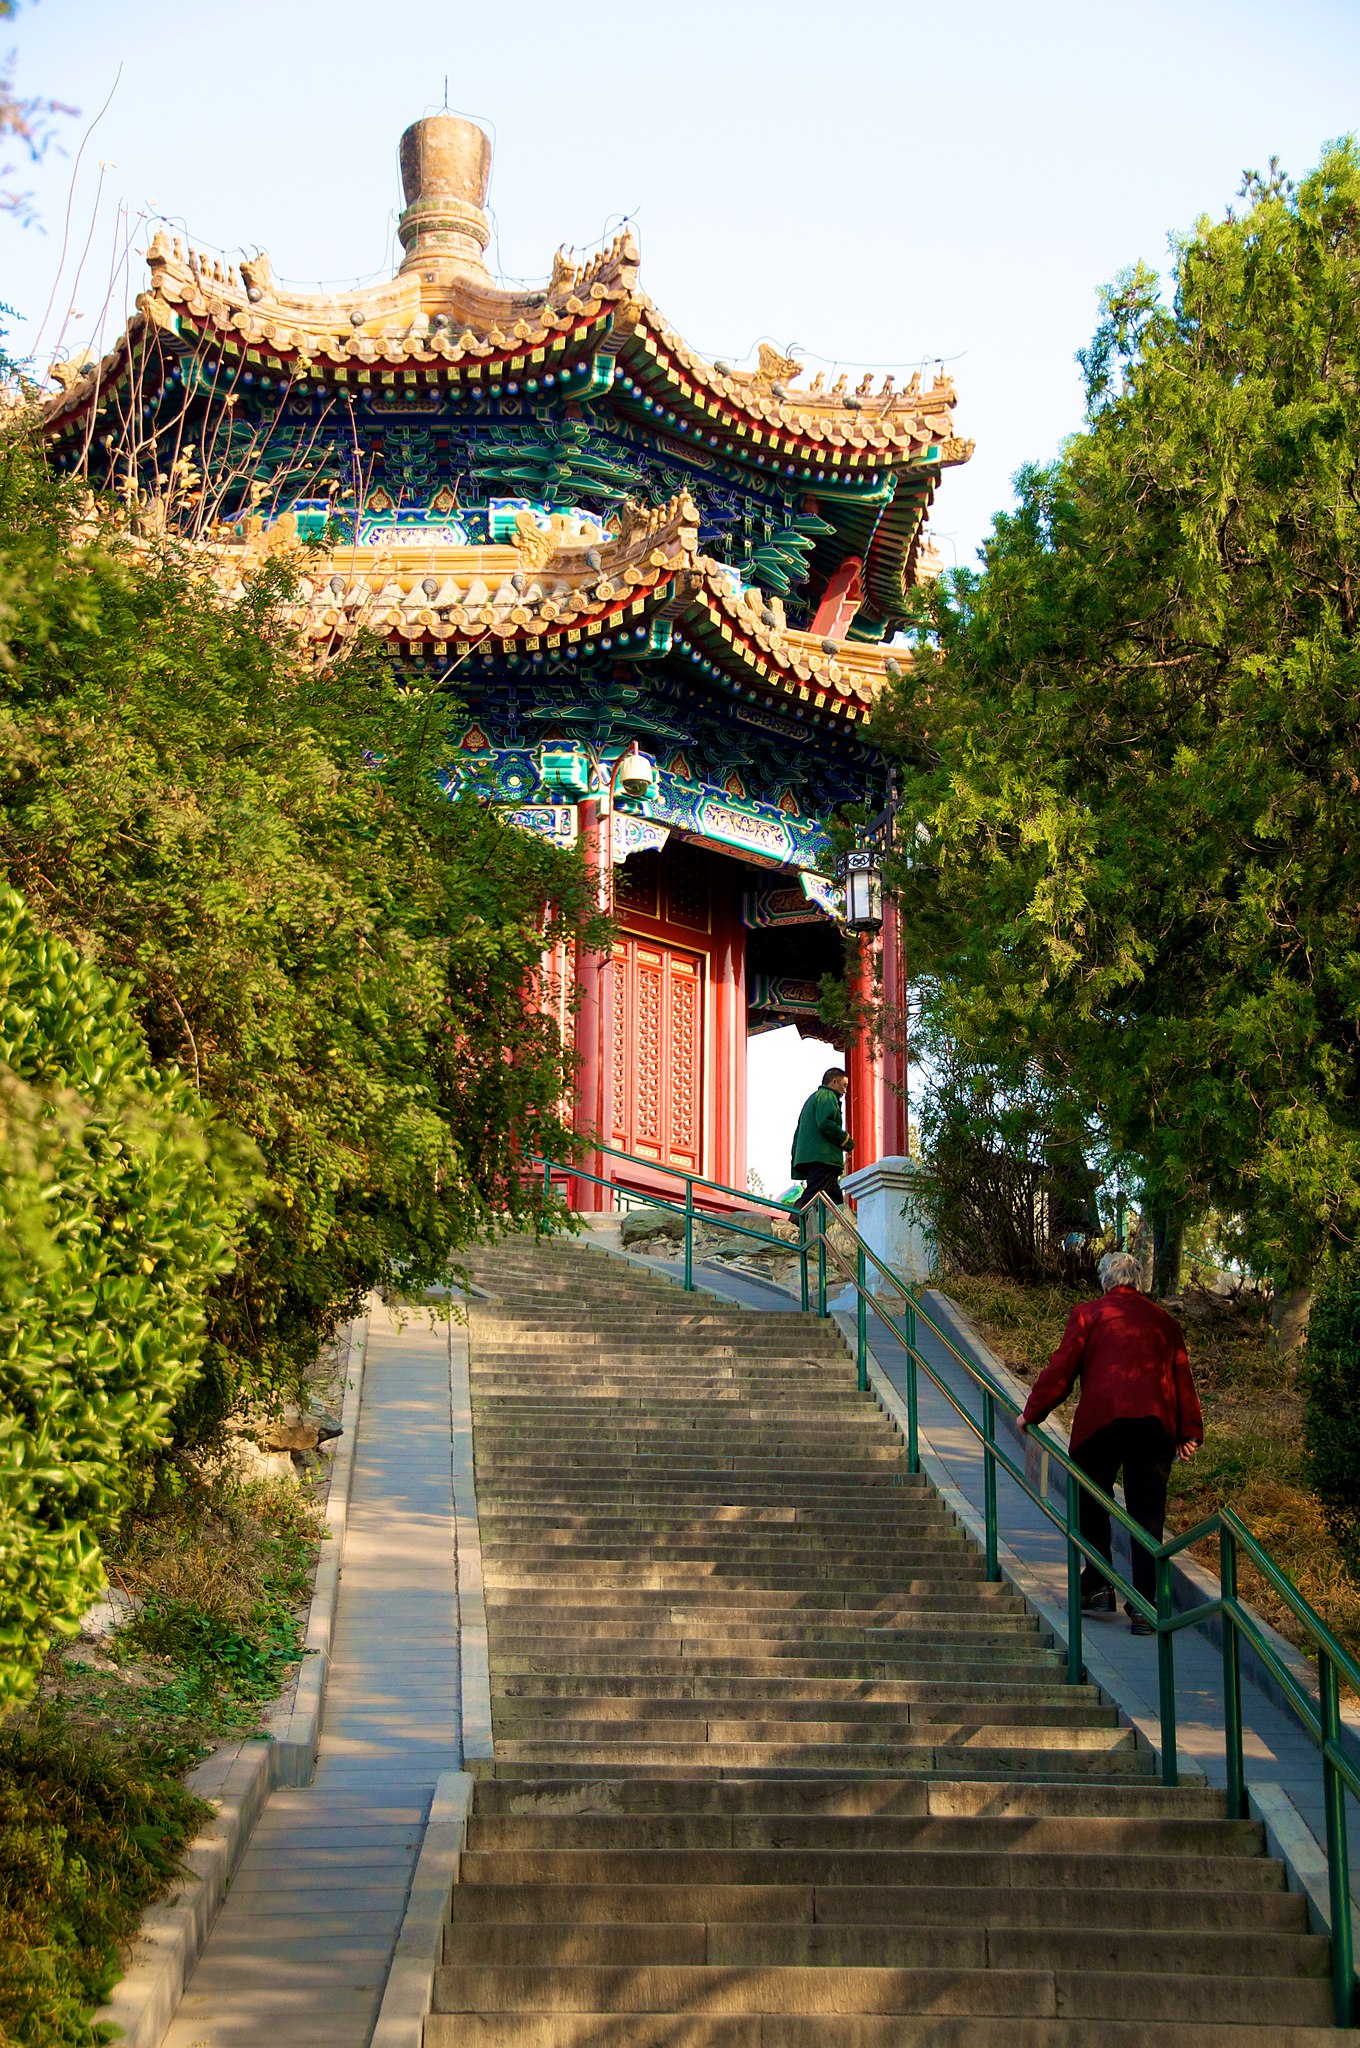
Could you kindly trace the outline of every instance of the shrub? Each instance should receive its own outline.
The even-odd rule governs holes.
[[[1304,1436],[1313,1488],[1322,1503],[1331,1532],[1353,1577],[1360,1578],[1360,1270],[1353,1258],[1334,1268],[1313,1303],[1300,1381],[1305,1395]]]
[[[299,649],[293,607],[305,561],[262,564],[236,603],[225,602],[208,556],[171,540],[132,535],[116,513],[46,472],[40,449],[0,442],[0,865],[39,919],[126,987],[153,1062],[178,1064],[216,1114],[252,1141],[261,1163],[261,1195],[240,1229],[234,1267],[209,1292],[205,1367],[175,1419],[181,1443],[209,1436],[232,1403],[297,1394],[319,1350],[369,1290],[400,1283],[416,1294],[440,1278],[459,1247],[534,1206],[519,1163],[530,1143],[558,1154],[572,1142],[559,1117],[572,1063],[550,1020],[525,1005],[544,952],[591,913],[581,862],[502,821],[472,796],[452,801],[438,779],[454,751],[444,679],[423,682],[372,646],[316,660]]]
[[[957,1274],[997,1274],[1013,1281],[1042,1283],[1089,1278],[1092,1268],[1091,1241],[1100,1231],[1096,1178],[1062,1112],[1042,1083],[1026,1076],[1008,1090],[983,1069],[970,1070],[948,1055],[938,1061],[933,1088],[924,1105],[923,1134],[929,1172],[921,1184],[921,1195],[941,1266]]]
[[[148,1761],[67,1729],[60,1715],[48,1709],[27,1725],[0,1728],[0,2042],[35,2048],[90,2048],[92,2011],[106,1999],[122,1970],[120,1945],[134,1934],[142,1907],[163,1891],[206,1808]]]
[[[229,1269],[244,1190],[243,1166],[205,1119],[195,1093],[177,1073],[153,1068],[125,996],[64,941],[37,930],[20,896],[0,889],[0,1706],[30,1691],[53,1635],[72,1632],[101,1579],[98,1538],[129,1500],[137,1472],[168,1438],[171,1407],[196,1372],[204,1337],[204,1297],[214,1277]]]

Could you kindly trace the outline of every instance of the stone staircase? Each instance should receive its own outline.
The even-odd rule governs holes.
[[[908,1475],[895,1431],[855,1382],[835,1329],[807,1317],[729,1308],[583,1246],[507,1241],[479,1257],[471,1352],[476,1461],[491,1651],[496,1757],[480,1774],[425,2038],[426,2048],[1004,2048],[1360,2048],[1360,2033],[1331,2029],[1328,1953],[1253,1823],[1227,1821],[1219,1794],[1156,1784],[1150,1755],[1091,1687],[1064,1684],[1060,1659],[1010,1589],[985,1583],[981,1557],[925,1483]]]

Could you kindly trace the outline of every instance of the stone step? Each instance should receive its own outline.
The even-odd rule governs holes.
[[[477,1811],[469,1820],[467,1847],[475,1851],[515,1851],[529,1849],[724,1849],[911,1851],[1010,1853],[1229,1855],[1256,1858],[1264,1854],[1264,1829],[1256,1822],[1173,1815],[962,1815],[730,1813],[663,1812],[486,1814]]]
[[[475,1306],[471,1324],[479,1346],[502,1347],[515,1340],[529,1350],[537,1347],[610,1345],[638,1338],[649,1340],[662,1332],[674,1332],[697,1343],[729,1342],[782,1350],[796,1358],[847,1358],[845,1345],[836,1324],[794,1311],[791,1315],[714,1308],[705,1312],[675,1305],[675,1297],[662,1297],[620,1309],[617,1300],[608,1301],[597,1295],[561,1302],[503,1297],[500,1303]]]
[[[461,1867],[460,1884],[582,1886],[587,1885],[810,1887],[857,1891],[869,1915],[881,1891],[896,1887],[903,1896],[925,1900],[937,1887],[946,1887],[958,1901],[964,1888],[1010,1887],[1027,1898],[1031,1915],[1064,1893],[1076,1900],[1108,1890],[1163,1894],[1163,1907],[1187,1894],[1230,1894],[1237,1898],[1284,1891],[1283,1871],[1275,1859],[1242,1855],[1131,1855],[1126,1851],[1077,1855],[1066,1850],[1038,1853],[1023,1850],[912,1852],[799,1849],[781,1850],[554,1850],[467,1852]]]
[[[974,1780],[797,1779],[758,1775],[703,1782],[678,1776],[631,1779],[609,1776],[591,1782],[504,1763],[476,1789],[476,1814],[709,1813],[839,1817],[869,1815],[1011,1818],[1064,1816],[1227,1819],[1225,1794],[1206,1785],[1169,1787],[1156,1782],[1093,1789],[1085,1784],[1035,1786],[1023,1783],[981,1785]]]
[[[1307,1911],[1303,1896],[1282,1890],[1260,1892],[1107,1888],[1096,1890],[1050,1890],[1039,1896],[1001,1886],[817,1886],[775,1883],[747,1885],[602,1882],[574,1884],[566,1893],[558,1884],[460,1882],[451,1894],[453,1926],[559,1924],[568,1899],[575,1924],[663,1926],[675,1922],[721,1927],[868,1926],[877,1929],[1025,1928],[1037,1931],[1131,1932],[1154,1929],[1178,1937],[1209,1931],[1251,1939],[1268,1936],[1298,1939],[1307,1933]]]
[[[1135,1733],[1110,1718],[1086,1723],[1079,1713],[1032,1724],[1008,1719],[952,1724],[928,1720],[915,1724],[897,1709],[851,1719],[813,1713],[740,1717],[679,1713],[671,1717],[645,1711],[652,1703],[639,1701],[636,1714],[622,1723],[616,1715],[596,1719],[568,1712],[545,1714],[540,1723],[546,1742],[617,1746],[635,1732],[640,1746],[675,1745],[737,1746],[754,1745],[852,1748],[860,1746],[901,1750],[966,1746],[1015,1752],[1031,1750],[1105,1756],[1135,1750]]]
[[[424,2048],[1256,2048],[1316,2048],[1333,2041],[1326,1951],[1255,1824],[1227,1820],[1221,1793],[1158,1784],[1151,1754],[1093,1686],[1067,1686],[1061,1657],[1012,1589],[985,1581],[982,1557],[922,1478],[906,1474],[902,1442],[876,1406],[857,1393],[840,1333],[792,1311],[776,1316],[686,1297],[592,1251],[523,1242],[477,1263],[502,1302],[472,1314],[472,1388],[491,1661],[495,1757],[472,1762],[475,1796]]]
[[[787,1573],[804,1564],[818,1567],[816,1576],[852,1574],[864,1579],[877,1566],[885,1579],[916,1564],[946,1563],[971,1548],[966,1537],[933,1530],[928,1537],[885,1537],[880,1544],[847,1536],[839,1540],[791,1526],[785,1534],[766,1538],[735,1531],[729,1538],[718,1530],[705,1542],[679,1540],[649,1532],[632,1539],[607,1535],[573,1540],[569,1531],[558,1541],[553,1531],[536,1530],[531,1537],[483,1533],[483,1556],[518,1560],[524,1566],[558,1564],[558,1553],[564,1553],[566,1562],[588,1566],[598,1563],[641,1561],[721,1565],[726,1561],[744,1562],[754,1573],[767,1563]]]
[[[1360,2048],[1360,2030],[1289,2024],[1251,2025],[1206,2021],[1082,2019],[894,2014],[890,2016],[757,2014],[745,2016],[661,2013],[445,2014],[435,2010],[425,2022],[424,2048]]]
[[[1036,2017],[1122,2018],[1128,2009],[1130,1983],[1123,1973],[1061,1968],[1055,1970],[837,1967],[737,1968],[688,1966],[444,1965],[436,1973],[433,2010],[442,2013],[567,2013],[768,2014],[955,2014]],[[1326,1982],[1254,1976],[1246,1979],[1169,1976],[1141,1972],[1138,1979],[1140,2019],[1328,2023],[1331,1992]]]
[[[629,1646],[616,1653],[603,1646],[593,1651],[560,1648],[537,1637],[512,1638],[495,1631],[492,1663],[497,1674],[507,1677],[530,1676],[539,1673],[664,1676],[674,1673],[760,1678],[831,1677],[859,1680],[929,1676],[934,1672],[970,1684],[978,1680],[1022,1684],[1033,1674],[1051,1674],[1062,1670],[1063,1661],[1059,1652],[1039,1647],[1021,1659],[1017,1654],[968,1657],[961,1646],[943,1645],[926,1654],[903,1649],[892,1655],[866,1653],[818,1656],[806,1654],[806,1647],[786,1655],[713,1655],[702,1640],[672,1644],[667,1656]]]
[[[810,1563],[786,1568],[769,1561],[758,1572],[735,1569],[743,1560],[625,1558],[577,1560],[569,1553],[559,1559],[552,1553],[537,1562],[497,1557],[494,1567],[495,1583],[514,1589],[536,1588],[556,1593],[633,1587],[670,1590],[678,1599],[697,1586],[716,1582],[727,1591],[797,1588],[830,1582],[853,1593],[879,1591],[883,1581],[868,1582],[832,1561],[819,1568]],[[983,1564],[965,1554],[932,1574],[933,1586],[942,1590],[982,1578]]]
[[[856,1543],[881,1539],[902,1542],[939,1536],[958,1539],[963,1533],[943,1514],[919,1507],[854,1510],[839,1518],[819,1509],[794,1506],[760,1508],[716,1507],[710,1515],[638,1515],[631,1510],[609,1513],[510,1503],[481,1515],[481,1528],[502,1540],[514,1538],[562,1543],[644,1534],[655,1542],[690,1542],[722,1535],[728,1542],[782,1541],[796,1535],[824,1540],[848,1534]]]
[[[977,1727],[1090,1729],[1118,1726],[1115,1709],[1092,1699],[1059,1702],[1027,1701],[1019,1689],[1007,1700],[944,1700],[936,1702],[867,1701],[861,1696],[839,1699],[804,1695],[797,1680],[781,1688],[768,1681],[759,1697],[718,1699],[672,1694],[657,1696],[590,1694],[549,1697],[536,1692],[495,1694],[496,1728],[521,1734],[537,1726],[552,1734],[571,1724],[625,1723],[650,1740],[659,1725],[741,1725],[751,1730],[760,1719],[759,1708],[782,1723],[824,1723],[886,1739],[885,1730],[910,1741],[945,1739],[944,1730]]]
[[[721,1506],[793,1505],[821,1513],[842,1504],[847,1513],[895,1511],[898,1502],[908,1509],[915,1499],[900,1470],[888,1466],[874,1467],[871,1476],[853,1482],[839,1476],[803,1481],[796,1489],[785,1484],[780,1475],[733,1479],[731,1473],[696,1479],[687,1475],[673,1475],[664,1481],[655,1474],[605,1479],[558,1468],[549,1469],[546,1463],[540,1469],[498,1477],[494,1498],[506,1507],[541,1508],[637,1507],[648,1511],[662,1503],[682,1505],[697,1513]]]
[[[816,1773],[871,1768],[901,1771],[915,1770],[959,1774],[971,1769],[976,1776],[1004,1777],[1021,1773],[1028,1777],[1068,1779],[1077,1775],[1116,1776],[1151,1772],[1151,1753],[1133,1748],[1075,1751],[1064,1733],[1048,1750],[1001,1741],[984,1746],[978,1730],[970,1730],[968,1743],[912,1746],[901,1742],[813,1742],[799,1729],[789,1741],[743,1740],[738,1732],[730,1741],[670,1740],[624,1742],[608,1739],[612,1731],[605,1725],[599,1735],[580,1742],[543,1735],[529,1740],[511,1736],[496,1744],[496,1754],[510,1761],[555,1765],[577,1763],[594,1770],[606,1764],[634,1768],[647,1764],[705,1772],[790,1767]]]
[[[701,1637],[718,1648],[728,1640],[738,1644],[867,1646],[871,1633],[875,1642],[909,1643],[921,1639],[972,1648],[991,1646],[1017,1638],[1038,1638],[1037,1622],[1030,1618],[986,1613],[980,1616],[961,1614],[956,1622],[947,1612],[933,1611],[904,1624],[889,1618],[869,1629],[848,1617],[843,1627],[833,1622],[790,1620],[780,1614],[755,1616],[744,1626],[737,1620],[697,1613],[669,1622],[645,1615],[633,1620],[627,1612],[586,1622],[572,1609],[566,1618],[559,1602],[556,1611],[541,1609],[539,1626],[519,1609],[506,1617],[497,1612],[491,1617],[504,1642],[561,1635],[563,1620],[569,1617],[573,1636],[582,1642],[649,1643],[661,1648],[673,1642]]]
[[[739,1620],[743,1615],[784,1614],[794,1617],[835,1617],[838,1622],[871,1625],[897,1616],[949,1611],[964,1617],[984,1617],[994,1612],[1024,1614],[1018,1595],[1005,1582],[969,1581],[964,1592],[887,1592],[875,1598],[849,1594],[835,1586],[728,1594],[720,1587],[708,1587],[678,1597],[652,1588],[637,1588],[627,1598],[627,1613],[635,1620],[654,1613],[659,1620],[691,1620],[700,1615]],[[501,1610],[546,1615],[558,1611],[559,1602],[546,1603],[530,1592],[509,1592],[498,1597]],[[621,1600],[614,1598],[597,1607],[572,1602],[572,1616],[582,1621],[610,1618],[621,1611]]]
[[[1027,1712],[1053,1711],[1097,1702],[1096,1688],[1043,1684],[1041,1672],[1030,1684],[992,1684],[972,1680],[965,1688],[956,1680],[755,1679],[681,1675],[670,1677],[602,1676],[598,1673],[528,1677],[497,1676],[492,1688],[494,1698],[545,1704],[557,1701],[696,1701],[714,1704],[780,1699],[864,1706],[886,1703],[914,1708],[921,1719],[929,1709],[948,1708],[962,1717],[966,1708],[974,1708],[985,1718],[1019,1706]]]
[[[536,1594],[530,1598],[512,1593],[496,1597],[498,1622],[524,1633],[550,1624],[568,1610],[573,1629],[587,1630],[594,1639],[613,1634],[616,1623],[689,1636],[699,1632],[746,1636],[752,1628],[767,1637],[776,1632],[796,1640],[799,1632],[824,1640],[827,1627],[845,1629],[848,1641],[885,1630],[918,1631],[924,1627],[943,1628],[956,1635],[998,1630],[1028,1635],[1038,1634],[1037,1619],[990,1602],[978,1612],[942,1595],[931,1601],[887,1603],[865,1611],[839,1607],[816,1610],[753,1603],[744,1623],[739,1605],[721,1598],[706,1606],[700,1598],[655,1594],[655,1606],[637,1595],[621,1596],[616,1606],[589,1606],[575,1601],[546,1603]]]
[[[662,1469],[679,1477],[707,1475],[716,1479],[724,1473],[767,1480],[775,1474],[796,1494],[805,1479],[836,1479],[836,1462],[831,1458],[813,1465],[804,1449],[792,1445],[787,1453],[767,1445],[710,1456],[699,1450],[648,1450],[641,1445],[635,1452],[568,1452],[556,1460],[551,1444],[541,1444],[537,1450],[501,1450],[486,1442],[477,1447],[477,1474],[484,1470],[487,1478],[540,1471],[547,1461],[549,1468],[587,1468],[601,1477],[612,1474],[644,1476]],[[861,1444],[853,1455],[860,1464],[898,1464],[904,1450],[894,1444]]]
[[[729,1398],[718,1396],[658,1415],[655,1405],[639,1400],[637,1413],[621,1412],[614,1398],[580,1401],[581,1410],[599,1407],[598,1420],[583,1412],[568,1426],[558,1418],[528,1410],[504,1411],[483,1426],[483,1438],[508,1445],[521,1441],[567,1446],[582,1443],[631,1445],[638,1437],[673,1442],[678,1450],[691,1451],[695,1442],[729,1441],[733,1427],[758,1427],[762,1440],[801,1443],[834,1442],[838,1448],[856,1445],[862,1440],[887,1441],[892,1439],[861,1412],[838,1410],[833,1404],[766,1402],[735,1395]]]
[[[1322,1978],[1328,1971],[1328,1944],[1325,1937],[1258,1930],[1090,1929],[988,1926],[970,1915],[955,1925],[905,1928],[901,1925],[743,1922],[711,1925],[701,1921],[634,1922],[615,1925],[571,1919],[558,1922],[466,1922],[449,1928],[444,1961],[470,1966],[619,1965],[633,1966],[702,1965],[718,1968],[856,1968],[1052,1970],[1188,1976]],[[566,1912],[574,1901],[558,1894],[559,1907]]]

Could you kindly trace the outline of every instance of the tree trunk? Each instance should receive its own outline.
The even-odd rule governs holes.
[[[1306,1336],[1312,1301],[1312,1286],[1277,1280],[1272,1301],[1271,1320],[1273,1349],[1282,1353],[1292,1352],[1301,1346]]]
[[[1162,1298],[1179,1293],[1185,1224],[1183,1207],[1179,1204],[1157,1205],[1152,1212],[1153,1267],[1150,1292],[1154,1297]]]

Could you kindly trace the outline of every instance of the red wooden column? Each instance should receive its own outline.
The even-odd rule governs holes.
[[[856,1170],[874,1162],[883,1155],[883,1096],[882,1063],[871,1032],[861,1025],[846,1045],[846,1065],[849,1076],[847,1126],[854,1143],[847,1162],[850,1170]],[[874,941],[866,936],[848,940],[851,951],[848,967],[849,992],[856,1007],[873,1007],[877,995],[874,972]]]
[[[607,1139],[611,1107],[610,1090],[612,1071],[612,957],[577,946],[575,968],[579,1000],[575,1015],[574,1043],[577,1060],[575,1128],[578,1134]],[[595,905],[602,910],[608,908],[610,884],[611,821],[607,813],[602,817],[599,799],[584,800],[579,808],[580,836]],[[592,1182],[573,1176],[569,1197],[571,1208],[596,1212],[608,1206],[608,1193]],[[593,1147],[582,1156],[586,1171],[600,1176],[608,1161]]]
[[[710,1074],[704,1080],[713,1108],[713,1146],[709,1177],[743,1191],[747,1181],[747,1004],[745,934],[739,897],[723,901],[715,886],[713,900],[713,949],[712,956],[714,1024]]]
[[[900,914],[895,903],[885,901],[881,940],[883,983],[882,994],[884,1017],[882,1037],[882,1156],[908,1156],[909,1110],[907,1091],[908,1042],[907,1033],[907,980],[903,955]]]

